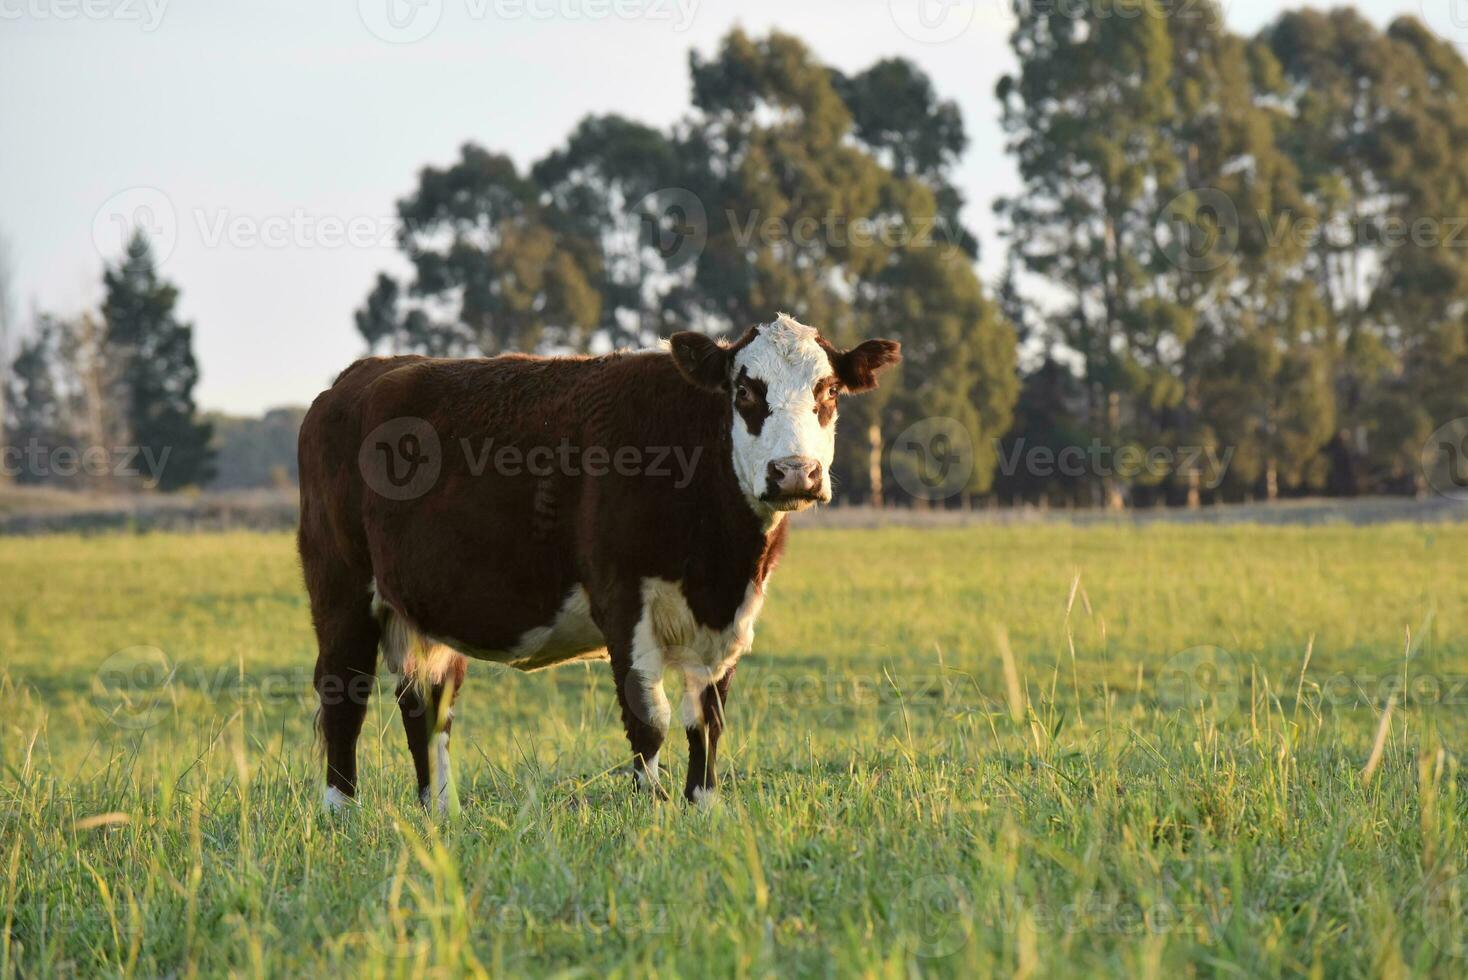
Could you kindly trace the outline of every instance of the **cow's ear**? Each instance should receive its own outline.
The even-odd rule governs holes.
[[[684,331],[673,335],[670,342],[673,358],[681,374],[694,385],[712,391],[719,391],[727,388],[729,371],[730,351],[706,335],[691,331]]]
[[[839,354],[835,359],[836,374],[841,384],[848,392],[861,392],[877,387],[878,374],[887,367],[901,360],[900,343],[882,339],[874,339],[865,342],[850,350]]]

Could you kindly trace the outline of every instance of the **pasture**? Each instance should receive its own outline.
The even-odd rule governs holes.
[[[722,801],[706,812],[634,794],[608,669],[602,663],[525,676],[474,663],[461,699],[453,749],[464,813],[451,822],[420,812],[389,680],[382,679],[363,734],[361,811],[332,819],[321,812],[321,767],[312,741],[310,677],[315,651],[291,538],[283,533],[0,539],[0,975],[362,972],[367,975],[728,974],[1259,976],[1453,976],[1468,970],[1468,778],[1461,762],[1468,739],[1468,524],[1370,527],[1039,526],[864,530],[798,529],[774,579],[754,650],[735,675],[721,757]],[[687,754],[676,724],[664,757],[677,786]]]

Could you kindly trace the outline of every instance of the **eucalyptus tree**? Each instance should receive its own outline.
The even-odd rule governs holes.
[[[602,271],[596,242],[562,231],[534,181],[521,173],[509,158],[466,143],[458,160],[446,168],[423,167],[416,190],[398,203],[398,243],[415,272],[406,289],[389,275],[382,274],[356,317],[358,329],[370,346],[440,355],[531,349],[540,343],[580,346],[600,321],[602,298],[595,285]]]
[[[1019,62],[1018,72],[1001,79],[996,89],[1009,142],[1020,172],[1023,192],[996,205],[1006,222],[1011,251],[1023,269],[1049,281],[1061,296],[1045,323],[1052,338],[1078,359],[1085,392],[1084,424],[1089,436],[1117,448],[1139,432],[1135,408],[1160,385],[1155,373],[1161,333],[1168,330],[1173,311],[1150,299],[1158,188],[1175,184],[1181,166],[1165,133],[1176,112],[1170,82],[1173,54],[1165,13],[1147,0],[1117,0],[1114,9],[1017,1],[1011,45]],[[1095,485],[1108,506],[1121,506],[1126,489],[1123,481],[1108,475]]]

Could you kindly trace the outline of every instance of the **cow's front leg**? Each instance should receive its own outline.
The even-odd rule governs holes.
[[[717,746],[725,724],[724,711],[734,667],[730,666],[723,676],[713,683],[708,683],[705,675],[691,671],[686,677],[682,708],[683,720],[689,743],[689,767],[684,796],[690,802],[701,806],[713,801],[717,783],[716,770]]]
[[[635,635],[630,648],[619,656],[616,650],[611,651],[612,666],[624,725],[632,753],[633,771],[640,787],[665,800],[669,796],[660,779],[659,756],[670,723],[671,709],[662,684],[663,662],[661,650],[651,641],[644,642],[642,637]]]

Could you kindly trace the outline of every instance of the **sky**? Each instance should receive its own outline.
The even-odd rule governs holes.
[[[1007,0],[369,0],[0,0],[0,234],[8,244],[13,287],[22,308],[71,315],[99,304],[103,262],[117,259],[124,227],[141,222],[154,237],[164,275],[181,288],[180,314],[194,325],[201,376],[196,398],[203,409],[251,415],[275,405],[305,404],[364,348],[351,319],[379,271],[406,268],[393,243],[393,202],[411,191],[422,165],[450,163],[466,140],[509,155],[524,168],[557,145],[584,115],[615,112],[663,127],[688,113],[688,50],[710,53],[735,25],[757,35],[775,28],[800,36],[824,62],[854,72],[883,57],[907,56],[929,73],[941,95],[960,104],[971,142],[955,178],[968,200],[965,218],[982,239],[981,272],[992,282],[1003,263],[991,202],[1019,188],[999,124],[994,85],[1012,66]],[[1468,3],[1463,0],[1364,0],[1356,6],[1379,25],[1410,12],[1468,49]],[[1224,5],[1233,30],[1253,33],[1287,5],[1265,0],[1230,0]]]

